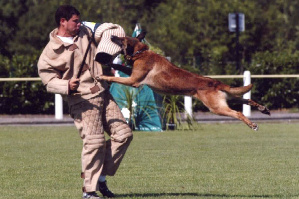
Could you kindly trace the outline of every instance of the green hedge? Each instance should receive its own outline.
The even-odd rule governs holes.
[[[265,79],[263,78],[261,79],[252,79],[252,83],[255,85],[252,91],[252,98],[266,105],[271,109],[292,108],[298,108],[299,92],[299,78],[269,78]],[[299,50],[293,53],[288,51],[276,52],[271,52],[267,51],[265,52],[261,52],[254,55],[252,63],[249,65],[248,70],[253,74],[261,75],[262,74],[299,74]]]
[[[0,114],[54,114],[54,94],[47,93],[45,88],[40,81],[16,81],[14,82],[0,82]],[[25,56],[15,56],[11,59],[1,56],[0,67],[0,77],[38,77],[37,68],[37,55]],[[64,106],[64,112],[67,112],[68,110],[67,106]]]

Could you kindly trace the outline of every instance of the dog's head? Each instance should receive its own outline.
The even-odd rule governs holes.
[[[111,36],[111,41],[118,45],[122,48],[122,52],[125,56],[126,59],[130,59],[137,53],[135,52],[141,51],[148,50],[148,46],[145,44],[141,42],[145,37],[146,33],[147,32],[142,32],[136,37],[135,38],[131,37],[123,37]]]

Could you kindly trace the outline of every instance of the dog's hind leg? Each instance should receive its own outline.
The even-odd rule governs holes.
[[[217,91],[213,90],[215,91],[199,91],[193,96],[201,100],[204,104],[204,105],[208,107],[210,111],[218,115],[227,116],[229,116],[237,119],[242,121],[246,124],[252,129],[256,131],[258,130],[258,125],[252,122],[240,112],[230,109],[226,101],[226,94],[221,91]]]
[[[257,103],[254,101],[250,99],[237,98],[233,98],[229,101],[236,103],[246,104],[250,106],[255,107],[262,113],[265,114],[270,115],[270,110],[266,107]]]
[[[266,107],[257,103],[254,101],[250,99],[242,99],[243,104],[246,104],[254,107],[258,107],[257,108],[260,112],[264,114],[271,115],[270,110]]]

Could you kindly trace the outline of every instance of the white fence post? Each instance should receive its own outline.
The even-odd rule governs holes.
[[[188,115],[189,114],[192,118],[192,113],[193,115],[192,110],[192,97],[188,96],[184,96],[184,107]]]
[[[61,95],[59,94],[55,94],[55,119],[61,120],[62,118],[63,120],[63,100]]]
[[[251,76],[250,71],[244,71],[243,78],[244,86],[246,86],[250,84],[251,82]],[[243,104],[243,115],[247,117],[250,117],[251,115],[251,107],[249,105]],[[243,99],[251,99],[251,91],[248,91],[250,92],[244,94],[243,97]]]

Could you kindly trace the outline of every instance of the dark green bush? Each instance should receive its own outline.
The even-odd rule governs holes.
[[[0,114],[54,114],[54,94],[47,93],[45,88],[40,81],[15,81],[11,82],[7,81],[8,82],[0,82]],[[30,56],[15,56],[10,60],[6,58],[1,59],[0,65],[1,71],[0,72],[1,77],[38,77],[36,64],[37,62],[37,56],[32,55]],[[66,106],[64,106],[65,112],[68,111]]]
[[[252,99],[260,102],[266,105],[271,109],[292,108],[298,108],[299,90],[299,82],[298,78],[255,78],[257,79],[252,79],[252,83],[255,85],[252,91]],[[256,53],[253,58],[253,62],[249,65],[248,70],[253,74],[259,75],[262,74],[299,74],[299,52],[297,51],[293,53],[286,50],[281,52],[268,52],[270,51]]]

